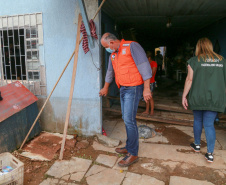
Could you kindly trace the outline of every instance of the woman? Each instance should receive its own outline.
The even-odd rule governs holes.
[[[193,111],[194,119],[194,123],[193,127],[194,131],[194,142],[190,145],[192,149],[196,152],[200,152],[200,142],[201,138],[202,128],[204,126],[207,144],[207,153],[204,155],[208,162],[213,162],[213,155],[215,143],[216,136],[215,134],[214,121],[218,112],[224,112],[226,98],[225,94],[226,72],[226,63],[225,59],[221,56],[217,54],[213,51],[213,46],[210,40],[206,38],[202,38],[197,41],[195,56],[188,60],[188,72],[187,77],[185,83],[184,90],[182,98],[182,104],[186,111],[188,106]],[[188,94],[188,101],[187,97]]]

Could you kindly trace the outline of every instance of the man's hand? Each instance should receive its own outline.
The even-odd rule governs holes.
[[[146,103],[152,98],[152,96],[150,88],[150,79],[148,79],[144,81],[144,85],[143,96]]]
[[[151,93],[150,88],[144,88],[143,95],[144,99],[146,103],[152,98],[152,94]]]
[[[106,82],[105,83],[104,87],[100,90],[99,95],[100,96],[107,96],[110,83]]]
[[[105,87],[101,89],[99,93],[99,96],[107,96],[108,92],[108,88],[105,88]]]

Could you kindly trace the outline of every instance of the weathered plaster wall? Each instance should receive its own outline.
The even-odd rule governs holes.
[[[13,15],[39,12],[43,12],[43,32],[44,42],[43,46],[40,50],[42,58],[41,63],[45,64],[46,70],[47,94],[48,96],[75,48],[77,26],[76,22],[78,15],[78,8],[76,0],[69,0],[65,1],[59,0],[38,0],[40,1],[32,0],[0,0],[1,7],[0,16],[7,15]],[[90,135],[101,132],[102,120],[101,100],[98,94],[100,87],[101,78],[100,61],[100,46],[99,41],[95,41],[95,48],[85,55],[80,44],[77,69],[76,80],[69,125],[70,124],[71,129],[69,130],[79,132],[85,135]],[[73,58],[66,71],[54,92],[50,100],[41,117],[41,124],[44,130],[51,131],[62,132],[63,130],[66,114],[69,95],[70,91],[73,63]],[[87,12],[93,16],[98,7],[98,0],[86,0],[85,2],[88,10]],[[99,16],[94,20],[97,30],[98,38],[100,35],[100,26],[99,22],[100,18]],[[45,97],[39,97],[40,99],[38,103],[40,107],[44,101]]]

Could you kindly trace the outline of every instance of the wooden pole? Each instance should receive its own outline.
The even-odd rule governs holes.
[[[94,20],[101,9],[106,0],[103,0],[100,5],[96,13],[93,18],[93,20]]]
[[[32,126],[29,131],[22,144],[20,147],[21,150],[22,148],[31,132],[36,123],[42,112],[47,103],[56,87],[61,78],[69,64],[75,53],[76,52],[73,52],[70,58],[67,63],[58,79],[51,92],[47,98],[40,111],[32,125]]]
[[[63,155],[64,149],[66,138],[69,121],[71,108],[71,107],[73,95],[75,81],[77,65],[78,57],[79,46],[80,40],[80,29],[82,21],[82,17],[81,14],[79,14],[78,21],[77,31],[76,44],[74,60],[73,71],[72,75],[71,86],[69,98],[67,110],[65,124],[64,129],[63,138],[61,146],[60,156],[59,159],[61,160],[63,159]]]

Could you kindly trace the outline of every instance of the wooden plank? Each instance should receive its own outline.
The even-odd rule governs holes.
[[[190,114],[192,114],[192,111],[190,110],[185,110],[182,106],[181,104],[181,107],[173,105],[175,106],[173,106],[169,104],[163,104],[156,102],[155,103],[155,110],[163,110],[175,112]],[[139,107],[145,108],[146,106],[145,102],[140,102],[139,105]]]
[[[163,110],[175,112],[190,114],[192,114],[192,111],[190,110],[185,110],[182,106],[181,104],[172,103],[176,100],[170,100],[166,101],[161,99],[161,101],[159,100],[160,101],[155,101],[155,110]],[[146,105],[144,101],[140,101],[139,103],[139,107],[145,108]],[[108,99],[120,100],[120,98],[118,97],[111,96],[107,96]]]
[[[77,32],[76,43],[74,59],[73,71],[72,75],[71,86],[69,98],[67,110],[65,123],[63,137],[61,148],[60,155],[59,159],[61,160],[63,159],[63,155],[64,149],[66,138],[69,121],[71,108],[71,107],[73,95],[75,80],[77,67],[78,55],[79,48],[80,34],[80,30],[82,19],[82,17],[80,13],[78,19]]]
[[[141,116],[140,112],[139,114],[138,112],[136,117],[137,119],[146,120],[152,121],[165,123],[172,124],[180,125],[189,126],[193,126],[193,121],[181,120],[165,119],[161,117],[163,116],[157,117],[159,116],[153,116],[149,117]],[[103,110],[113,112],[120,113],[121,115],[121,110],[117,109],[107,108],[103,108]],[[160,113],[161,115],[161,112]]]

